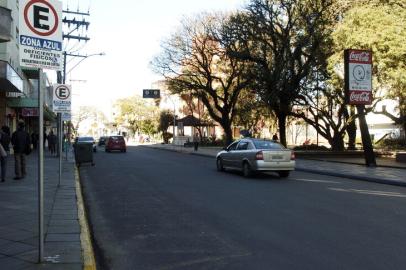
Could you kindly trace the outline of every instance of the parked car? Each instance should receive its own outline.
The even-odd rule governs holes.
[[[269,140],[254,139],[250,138],[246,138],[234,142],[222,151],[217,154],[216,158],[217,170],[222,172],[226,168],[230,168],[242,170],[244,176],[249,177],[258,171],[275,171],[282,177],[288,177],[290,172],[295,169],[295,155],[293,151],[284,147],[284,146],[275,141]]]
[[[120,135],[112,135],[114,136],[109,136],[107,140],[106,139],[105,150],[106,152],[110,152],[114,150],[117,150],[122,152],[126,152],[126,143],[124,137]]]
[[[98,146],[101,146],[105,145],[106,141],[108,137],[109,136],[101,136],[98,141]]]
[[[90,136],[85,136],[81,137],[77,137],[75,140],[76,143],[92,143],[93,147],[93,152],[97,152],[97,150],[96,143],[94,138]]]

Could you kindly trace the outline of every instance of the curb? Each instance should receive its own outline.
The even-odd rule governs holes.
[[[356,163],[345,161],[334,161],[322,159],[312,158],[300,158],[306,160],[311,160],[327,162],[338,163],[347,164],[358,165],[365,166],[365,163]],[[377,167],[389,168],[398,169],[402,169],[406,170],[406,167],[399,166],[383,165],[378,165]]]
[[[340,173],[329,171],[310,169],[300,167],[296,167],[295,170],[300,171],[329,176],[337,177],[350,178],[348,179],[358,180],[377,183],[381,184],[385,184],[389,185],[406,187],[406,182],[398,181],[397,180],[383,179],[356,175]],[[155,147],[151,146],[153,147],[147,147],[159,150],[161,150],[175,152],[187,154],[200,156],[212,158],[214,157],[213,155],[195,152],[185,152],[174,149],[170,149]],[[352,164],[354,163],[350,163],[348,164]]]
[[[88,221],[87,223],[86,213],[83,200],[82,192],[79,175],[77,167],[75,165],[75,175],[76,191],[78,211],[78,217],[81,229],[80,237],[81,241],[82,250],[83,264],[83,270],[96,270],[96,266],[95,257],[92,244],[90,235]]]
[[[340,177],[363,181],[372,182],[376,183],[389,185],[406,187],[406,182],[399,181],[395,180],[386,179],[382,179],[371,177],[361,176],[357,175],[353,175],[328,171],[317,170],[313,169],[309,169],[300,167],[296,167],[296,170],[299,171],[307,172],[317,174],[331,176],[336,177]]]

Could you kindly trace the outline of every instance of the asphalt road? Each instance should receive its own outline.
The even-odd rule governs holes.
[[[293,172],[287,180],[276,176],[261,175],[253,179],[246,179],[236,172],[219,173],[215,169],[215,161],[209,158],[141,147],[129,147],[128,153],[105,153],[101,151],[95,154],[96,167],[82,166],[80,171],[85,197],[98,255],[99,269],[213,270],[218,269],[242,270],[295,269],[406,269],[406,189],[404,188],[298,172]]]

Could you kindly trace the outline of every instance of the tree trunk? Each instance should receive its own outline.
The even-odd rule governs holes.
[[[348,139],[348,150],[356,150],[356,133],[357,129],[355,121],[352,121],[348,126],[346,130],[347,133],[349,138]]]
[[[286,135],[286,117],[287,117],[285,113],[281,112],[280,111],[277,115],[278,121],[279,135],[280,143],[286,147],[287,146]]]
[[[350,122],[346,130],[347,133],[349,138],[348,141],[348,150],[356,150],[356,134],[357,128],[355,120],[351,121],[353,122]],[[356,115],[355,114],[355,110],[354,106],[351,106],[350,109],[350,114],[347,113],[346,118],[348,121],[349,117]]]
[[[329,142],[331,146],[333,151],[344,151],[344,141],[343,137],[339,134],[334,134],[333,138],[330,140],[329,141]]]
[[[233,136],[232,132],[231,125],[223,124],[222,125],[225,135],[226,145],[227,145],[231,144],[233,140]]]

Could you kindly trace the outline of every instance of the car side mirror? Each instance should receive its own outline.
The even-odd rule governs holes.
[[[229,151],[227,147],[223,147],[223,150],[228,152]]]

